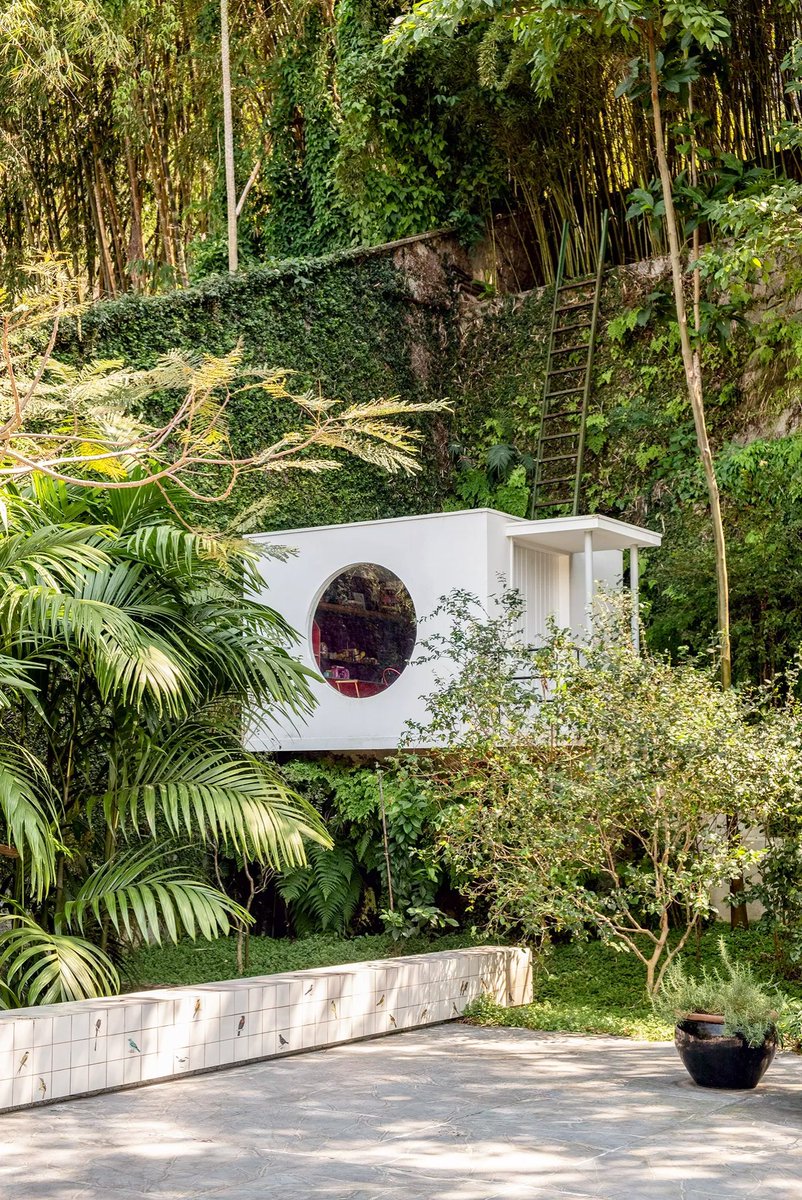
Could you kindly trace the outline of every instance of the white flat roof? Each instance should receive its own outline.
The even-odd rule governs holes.
[[[271,541],[300,534],[409,523],[489,514],[507,521],[505,529],[506,536],[516,542],[556,553],[581,553],[584,548],[584,533],[589,530],[593,535],[593,548],[600,551],[644,547],[655,547],[661,545],[662,535],[616,519],[599,515],[577,516],[531,520],[514,517],[489,508],[480,508],[414,515],[262,532],[246,535],[250,541]]]
[[[513,519],[505,529],[506,536],[516,543],[557,553],[573,554],[583,552],[585,532],[591,532],[594,551],[615,550],[661,546],[662,535],[616,519],[599,515],[589,515],[533,520]]]

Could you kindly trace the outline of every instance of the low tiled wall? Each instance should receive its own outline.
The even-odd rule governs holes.
[[[485,991],[502,1004],[521,1005],[531,998],[531,963],[528,951],[506,947],[482,947],[327,968],[136,993],[119,997],[0,1012],[0,1110],[124,1087],[330,1045],[459,1018],[467,1003]]]

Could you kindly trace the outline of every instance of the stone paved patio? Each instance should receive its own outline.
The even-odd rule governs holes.
[[[597,1200],[717,1200],[745,1197],[787,1200],[802,1198],[802,1060],[786,1054],[776,1061],[763,1085],[754,1094],[703,1092],[688,1082],[672,1046],[448,1025],[218,1073],[1,1116],[0,1197],[4,1200],[127,1200],[145,1196],[173,1200],[515,1200],[593,1197]]]

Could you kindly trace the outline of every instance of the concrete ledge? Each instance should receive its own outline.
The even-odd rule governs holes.
[[[184,987],[139,992],[111,998],[0,1012],[0,1111],[132,1086],[457,1019],[469,1002],[484,992],[505,1005],[520,1005],[531,999],[531,958],[528,950],[488,946]]]

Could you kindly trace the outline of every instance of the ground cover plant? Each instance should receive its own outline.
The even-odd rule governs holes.
[[[513,1009],[503,1008],[486,997],[475,1002],[465,1015],[476,1023],[551,1031],[617,1035],[659,1041],[673,1039],[674,1022],[671,1015],[657,1014],[643,988],[641,972],[636,961],[599,940],[556,943],[542,959],[536,960],[532,1003]],[[792,1013],[802,1011],[802,984],[778,975],[767,930],[759,924],[748,930],[730,930],[716,923],[703,931],[684,951],[681,962],[693,979],[720,966],[719,943],[723,937],[730,955],[751,969],[762,986],[785,996],[789,1004],[788,1043],[795,1046],[799,1040],[799,1018]]]
[[[251,936],[250,962],[244,974],[248,976],[276,973],[402,956],[486,944],[487,940],[479,933],[467,931],[431,937],[426,935],[400,940],[387,933],[345,937],[334,934],[316,934],[301,938]],[[144,946],[131,953],[123,964],[126,986],[131,989],[160,985],[197,984],[231,978],[237,974],[237,944],[235,938],[219,938],[213,942],[184,940],[174,945]]]

